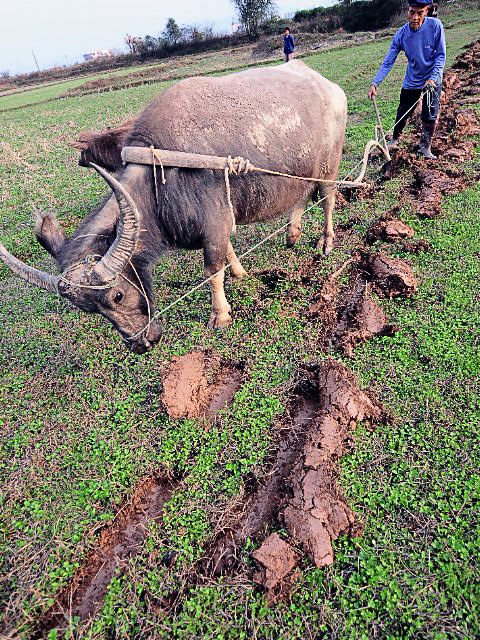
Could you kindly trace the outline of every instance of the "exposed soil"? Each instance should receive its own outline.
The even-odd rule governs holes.
[[[273,589],[282,579],[286,577],[297,564],[299,560],[299,556],[293,547],[283,540],[274,532],[263,542],[259,549],[252,553],[252,557],[262,569],[253,576],[254,582],[263,586],[269,590]]]
[[[84,622],[94,615],[103,602],[106,592],[114,574],[120,572],[127,561],[141,550],[142,543],[148,532],[148,526],[151,521],[162,521],[164,503],[169,501],[178,483],[164,473],[141,480],[127,503],[119,509],[112,524],[104,528],[100,534],[95,548],[88,556],[82,567],[74,574],[68,586],[58,594],[55,604],[40,618],[34,638],[44,637],[48,631],[57,627],[65,627],[71,617],[77,616]],[[163,381],[162,400],[170,417],[203,417],[211,421],[218,412],[231,402],[242,381],[242,373],[240,369],[220,363],[203,352],[194,352],[174,359]],[[215,379],[210,384],[207,376]],[[165,564],[169,566],[170,561],[167,557]]]
[[[333,336],[333,341],[336,347],[346,355],[352,358],[354,349],[358,345],[377,335],[392,335],[398,330],[397,326],[389,323],[383,310],[371,296],[369,292],[369,284],[364,273],[355,270],[351,275],[349,286],[342,292],[341,299],[338,306],[336,324]]]
[[[212,371],[207,355],[203,352],[193,352],[182,356],[173,358],[168,367],[168,371],[162,380],[163,388],[161,399],[166,411],[171,418],[188,418],[204,416],[210,418],[232,401],[235,393],[241,385],[242,373],[238,368],[222,364],[217,371]],[[208,374],[214,375],[215,381],[210,383],[207,379]]]
[[[373,288],[378,294],[383,295],[391,299],[399,296],[410,297],[417,292],[418,284],[410,264],[400,259],[391,257],[382,252],[377,253],[373,253],[364,250],[361,251],[360,268],[371,283]]]
[[[319,414],[308,434],[304,448],[298,457],[289,480],[294,495],[283,512],[286,527],[293,539],[298,541],[317,567],[331,565],[333,561],[333,550],[331,542],[342,533],[358,535],[362,529],[354,513],[347,505],[337,486],[337,460],[344,454],[346,440],[359,421],[371,424],[388,418],[382,407],[358,388],[355,378],[343,365],[329,358],[318,369]]]
[[[82,621],[86,621],[95,614],[102,603],[114,573],[120,571],[130,558],[138,553],[147,534],[149,522],[161,520],[165,503],[169,501],[175,487],[178,483],[164,473],[157,476],[148,477],[139,482],[131,497],[118,511],[112,524],[106,526],[100,534],[95,548],[88,556],[82,567],[76,571],[68,586],[60,592],[54,605],[43,615],[38,624],[36,632],[33,637],[41,638],[50,630],[57,627],[65,627],[71,617],[79,616]]]
[[[323,284],[318,294],[314,295],[311,303],[307,310],[307,316],[311,319],[318,319],[321,323],[321,328],[318,340],[325,351],[328,347],[332,338],[334,328],[337,320],[336,301],[339,291],[339,287],[331,278],[327,278]]]
[[[442,197],[445,194],[453,194],[465,189],[467,185],[464,177],[448,170],[443,171],[434,169],[425,170],[421,169],[416,172],[414,185],[411,189],[411,193],[415,198],[415,210],[418,215],[431,219],[440,217]]]
[[[304,390],[294,394],[290,404],[284,432],[289,434],[279,443],[278,450],[264,481],[257,489],[241,506],[241,513],[236,516],[233,512],[229,519],[235,522],[235,526],[218,533],[215,538],[200,571],[207,575],[223,575],[232,571],[238,560],[238,552],[243,546],[247,538],[253,538],[260,533],[265,533],[266,528],[278,515],[280,503],[286,492],[286,481],[293,467],[299,449],[303,447],[308,429],[318,413],[318,395],[315,389],[311,389],[306,380]]]

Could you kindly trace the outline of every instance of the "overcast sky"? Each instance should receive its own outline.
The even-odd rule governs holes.
[[[235,16],[235,10],[230,0],[121,0],[1,0],[0,21],[0,72],[8,70],[13,74],[27,72],[36,68],[32,53],[33,48],[41,69],[83,60],[82,54],[95,49],[114,48],[124,49],[124,34],[158,36],[163,29],[168,17],[172,17],[181,25],[211,25],[220,31],[231,31],[231,21]],[[280,0],[276,3],[281,15],[303,8],[332,4],[332,0]]]

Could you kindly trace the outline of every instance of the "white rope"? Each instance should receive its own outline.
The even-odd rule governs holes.
[[[156,311],[151,319],[143,329],[125,340],[132,340],[142,334],[145,330],[149,328],[152,322],[160,316],[164,314],[173,307],[209,282],[224,270],[232,266],[232,262],[229,262],[220,270],[205,279],[168,305],[160,310]],[[286,229],[292,223],[289,221],[269,234],[249,249],[237,257],[239,261],[244,258],[266,242]],[[392,127],[387,133],[392,133],[396,125],[410,113],[418,104],[423,98],[425,91],[422,91],[420,97],[410,108]],[[330,194],[328,194],[318,201],[305,209],[302,215],[304,215],[323,202]],[[363,165],[364,157],[346,174],[344,180],[360,166]],[[333,189],[334,192],[338,190],[338,184]]]

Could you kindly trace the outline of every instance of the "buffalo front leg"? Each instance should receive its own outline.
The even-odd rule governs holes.
[[[211,295],[212,312],[208,324],[208,328],[221,328],[231,323],[231,307],[226,298],[224,290],[224,277],[225,271],[223,267],[219,271],[214,273],[213,276],[209,282]],[[208,278],[211,275],[207,268],[205,273]]]
[[[230,264],[231,273],[234,278],[240,279],[246,275],[247,273],[240,262],[240,261],[236,255],[232,245],[229,240],[227,251],[227,259]]]
[[[325,255],[329,255],[333,248],[334,233],[333,224],[333,211],[335,203],[335,188],[331,185],[327,185],[320,188],[320,193],[324,214],[324,231],[317,244],[317,249],[322,249]]]

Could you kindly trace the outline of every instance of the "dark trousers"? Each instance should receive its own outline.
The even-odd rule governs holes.
[[[423,89],[406,89],[402,88],[400,96],[400,103],[397,112],[396,123],[393,134],[393,138],[398,138],[402,132],[408,120],[416,109],[412,107],[419,99]],[[422,109],[421,120],[425,123],[435,123],[437,118],[440,104],[440,96],[442,85],[441,83],[435,86],[434,91],[432,92],[429,100],[426,93],[422,101]]]

